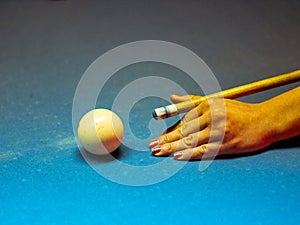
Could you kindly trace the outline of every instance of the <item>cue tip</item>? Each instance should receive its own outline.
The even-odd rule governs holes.
[[[155,110],[154,112],[153,110],[152,115],[154,119],[158,119],[157,116],[157,114]]]

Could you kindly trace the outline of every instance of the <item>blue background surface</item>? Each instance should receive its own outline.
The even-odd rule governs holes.
[[[111,49],[127,42],[152,39],[174,42],[190,49],[201,57],[211,68],[223,89],[247,83],[299,68],[300,48],[300,1],[184,1],[67,1],[4,1],[0,1],[0,114],[1,118],[0,135],[0,224],[252,224],[298,224],[300,220],[300,142],[298,137],[273,145],[259,154],[248,156],[215,160],[208,169],[202,172],[198,170],[200,162],[189,162],[177,173],[166,181],[151,186],[133,187],[114,183],[97,174],[83,159],[74,139],[72,124],[72,104],[76,86],[87,67],[99,56]],[[151,119],[150,114],[155,102],[150,100],[138,104],[132,111],[132,128],[137,135],[145,139],[145,149],[149,136],[146,121]],[[159,162],[163,159],[152,157],[149,151],[137,152],[122,145],[118,153],[120,160],[129,164],[142,166]],[[174,68],[148,63],[122,71],[127,74],[143,74],[152,72],[173,73]],[[260,102],[299,85],[293,84],[240,99],[249,102]],[[115,93],[111,88],[104,93],[108,96],[99,106],[108,108]],[[187,83],[187,88],[196,94],[193,83]],[[118,84],[126,83],[128,78],[118,78]],[[184,162],[173,162],[180,165]]]

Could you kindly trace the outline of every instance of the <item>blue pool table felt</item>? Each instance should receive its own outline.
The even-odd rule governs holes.
[[[300,224],[300,139],[296,137],[273,145],[257,154],[216,159],[205,171],[199,171],[199,160],[186,163],[180,171],[163,182],[147,186],[136,187],[123,185],[110,181],[96,173],[83,158],[75,140],[72,125],[72,104],[77,84],[88,66],[98,57],[113,48],[126,43],[139,40],[162,40],[177,43],[190,49],[202,58],[213,71],[223,90],[286,72],[299,69],[300,47],[300,1],[184,1],[15,1],[0,1],[0,114],[1,118],[0,135],[0,224],[190,224]],[[177,77],[193,94],[201,94],[175,69],[161,64],[148,62],[126,68],[115,75],[117,81],[114,88],[107,88],[96,106],[109,108],[118,85],[128,83],[128,77],[154,73]],[[131,126],[134,133],[145,140],[145,150],[150,137],[146,122],[151,121],[151,111],[156,103],[152,99],[139,102],[131,112],[132,116]],[[118,151],[117,159],[130,165],[143,166],[157,163],[162,160],[151,155],[149,151],[135,151],[122,145]],[[248,102],[260,102],[300,85],[296,83],[239,99]],[[111,165],[116,161],[99,162],[100,166]],[[154,175],[161,171],[152,171]]]

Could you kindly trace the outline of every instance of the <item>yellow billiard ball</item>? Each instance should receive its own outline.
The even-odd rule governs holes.
[[[111,111],[106,109],[94,109],[85,114],[81,119],[78,126],[78,137],[79,141],[85,150],[93,154],[99,155],[103,155],[111,153],[119,147],[122,141],[124,134],[124,127],[122,122],[118,115]]]

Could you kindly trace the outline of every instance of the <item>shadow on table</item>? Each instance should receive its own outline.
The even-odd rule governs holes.
[[[271,145],[261,150],[253,152],[248,153],[234,154],[217,156],[215,159],[232,159],[246,157],[262,154],[263,153],[269,151],[282,149],[286,149],[300,147],[300,136],[297,136],[295,137],[281,141],[274,143]]]
[[[111,162],[122,159],[124,156],[124,151],[121,145],[120,147],[110,154],[104,155],[95,155],[88,152],[82,148],[75,152],[76,156],[76,157],[85,162],[89,161],[87,162],[94,164],[103,164]]]

